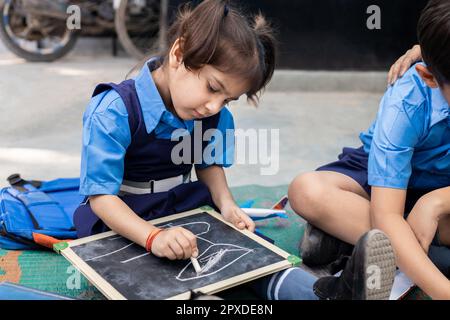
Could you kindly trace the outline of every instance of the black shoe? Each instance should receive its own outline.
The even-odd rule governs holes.
[[[340,276],[336,277],[335,276],[323,277],[316,281],[313,289],[316,295],[321,299],[334,300],[385,300],[389,299],[393,284],[396,270],[395,256],[389,240],[385,234],[379,230],[372,230],[368,232],[358,241],[352,254]]]
[[[303,263],[310,267],[315,267],[328,265],[345,256],[350,256],[353,250],[353,246],[334,237],[315,227],[311,224],[307,222],[303,238],[300,244],[300,256],[302,257]]]

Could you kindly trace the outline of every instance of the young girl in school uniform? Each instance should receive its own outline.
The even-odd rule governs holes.
[[[84,116],[80,192],[87,197],[86,202],[78,208],[73,218],[79,238],[111,229],[145,248],[156,256],[170,259],[185,259],[197,255],[196,236],[180,226],[161,230],[146,221],[163,216],[209,205],[220,211],[226,221],[233,223],[236,227],[253,231],[255,223],[236,204],[227,185],[223,168],[230,166],[234,155],[234,141],[224,141],[223,146],[217,146],[215,156],[200,161],[193,159],[194,154],[199,154],[194,145],[200,146],[202,155],[206,147],[213,148],[215,142],[203,143],[203,134],[208,129],[218,130],[225,138],[227,130],[234,130],[233,117],[225,105],[245,94],[255,102],[256,95],[269,82],[274,70],[275,50],[270,28],[261,16],[256,17],[252,26],[240,13],[222,1],[204,1],[195,10],[182,11],[169,31],[170,50],[159,57],[154,57],[147,61],[136,78],[118,84],[102,84],[96,88]],[[180,141],[171,141],[172,133],[183,131],[192,135],[192,160],[196,160],[195,167],[198,181],[189,181],[194,162],[174,164],[173,149]],[[201,136],[192,134],[195,129],[201,128]]]
[[[219,211],[227,221],[239,228],[254,231],[255,224],[236,204],[228,187],[223,168],[231,166],[234,155],[234,141],[202,142],[203,133],[212,129],[228,138],[227,131],[234,129],[233,117],[225,105],[245,94],[252,101],[257,101],[257,95],[272,78],[275,61],[275,42],[270,28],[260,14],[251,23],[226,1],[205,0],[193,10],[182,10],[169,31],[169,48],[167,52],[146,62],[137,77],[118,84],[102,84],[97,87],[83,118],[83,131],[80,192],[87,197],[74,213],[74,222],[79,238],[103,232],[110,229],[138,244],[156,256],[173,260],[198,256],[196,237],[188,230],[178,226],[161,230],[146,221],[208,205]],[[299,268],[293,268],[253,283],[253,287],[262,298],[277,299],[318,299],[311,288],[316,278]],[[171,136],[179,134],[181,129],[182,135],[191,135],[191,155],[179,154],[182,159],[191,158],[191,163],[181,162],[173,156],[179,141],[172,141]],[[199,161],[195,156],[199,145],[201,155],[206,148],[216,150],[215,154]],[[190,182],[190,174],[194,163],[198,181]],[[194,131],[201,127],[200,136]]]

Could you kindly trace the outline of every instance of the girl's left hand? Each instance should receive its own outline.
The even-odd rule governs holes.
[[[221,213],[225,220],[231,223],[236,227],[241,230],[246,228],[247,229],[252,232],[254,232],[255,228],[255,224],[251,218],[243,211],[238,206],[234,204],[235,205],[230,205],[222,207]]]

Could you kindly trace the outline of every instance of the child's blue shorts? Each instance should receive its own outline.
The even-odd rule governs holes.
[[[316,171],[331,171],[340,173],[350,177],[360,184],[370,197],[371,193],[371,187],[368,183],[368,154],[365,152],[363,147],[358,148],[344,148],[342,153],[338,157],[339,160],[320,167]],[[436,189],[407,189],[407,196],[405,206],[405,219],[412,209],[419,198]]]
[[[368,155],[362,147],[356,149],[347,147],[343,149],[343,153],[338,156],[339,160],[320,167],[316,171],[332,171],[346,175],[358,182],[370,197],[371,193],[371,187],[368,183]],[[436,189],[408,189],[405,205],[405,212],[404,216],[405,220],[418,200],[424,195]],[[438,232],[436,234],[431,245],[442,246],[439,240]]]

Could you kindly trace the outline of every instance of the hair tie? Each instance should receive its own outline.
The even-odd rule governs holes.
[[[224,17],[228,17],[227,16],[229,12],[229,8],[227,4],[225,4],[224,9]]]

